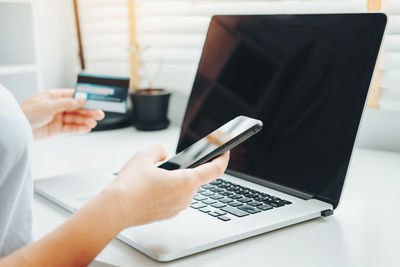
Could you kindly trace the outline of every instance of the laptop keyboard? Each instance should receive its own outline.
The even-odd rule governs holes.
[[[217,180],[202,186],[196,195],[194,196],[193,201],[190,207],[210,216],[215,217],[223,221],[230,221],[232,216],[239,217],[239,218],[273,209],[292,204],[291,202],[271,195],[254,190],[248,188],[222,179],[217,179]]]

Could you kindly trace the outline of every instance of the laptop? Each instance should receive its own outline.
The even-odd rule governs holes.
[[[176,152],[181,151],[225,123],[242,114],[263,121],[264,129],[256,135],[231,151],[231,159],[226,173],[217,180],[203,186],[194,197],[191,207],[169,220],[127,229],[117,235],[119,239],[158,261],[169,261],[318,217],[331,215],[338,206],[374,70],[385,29],[386,15],[378,13],[358,14],[270,15],[232,15],[216,16],[212,18],[183,122]],[[114,179],[112,172],[99,171],[65,175],[35,181],[35,191],[73,213]]]

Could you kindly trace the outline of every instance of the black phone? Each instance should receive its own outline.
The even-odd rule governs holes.
[[[227,151],[237,146],[261,130],[263,126],[262,121],[244,116],[239,116],[228,122],[202,139],[193,144],[157,167],[168,170],[172,170],[189,168],[193,168],[209,161],[223,154]]]

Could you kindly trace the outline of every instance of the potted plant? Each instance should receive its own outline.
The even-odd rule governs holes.
[[[139,58],[137,66],[142,71],[142,75],[139,75],[139,79],[143,79],[147,85],[143,88],[139,88],[139,86],[134,86],[130,96],[132,101],[133,119],[133,123],[138,130],[149,131],[159,130],[167,128],[170,122],[167,117],[170,95],[172,93],[162,88],[155,88],[154,85],[160,74],[163,66],[164,60],[161,58],[158,63],[156,69],[152,75],[145,63],[139,59],[140,52],[147,48],[139,49],[141,48],[136,44],[135,50],[131,53],[136,53],[136,57]],[[139,81],[135,84],[140,84]]]

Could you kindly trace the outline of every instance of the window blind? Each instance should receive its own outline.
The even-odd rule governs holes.
[[[381,85],[381,89],[380,108],[386,110],[400,110],[400,1],[396,0],[385,0],[383,3],[383,11],[388,14],[388,20],[387,33],[383,48],[382,72]]]
[[[87,73],[123,76],[129,76],[130,65],[129,62],[129,30],[128,15],[127,0],[79,0],[78,5],[81,28],[84,54],[86,66]]]
[[[140,58],[143,67],[139,70],[139,87],[145,87],[147,83],[145,72],[150,73],[149,77],[155,77],[154,87],[164,87],[189,94],[195,75],[207,29],[211,16],[215,14],[265,14],[288,13],[310,13],[361,12],[366,11],[366,0],[310,0],[298,1],[244,0],[181,0],[177,1],[167,0],[136,0],[135,16],[137,23],[137,40],[139,47],[142,47]]]
[[[242,0],[134,0],[135,12],[134,16],[136,21],[137,42],[139,49],[139,87],[147,87],[150,79],[155,87],[160,87],[181,92],[188,95],[193,82],[209,22],[212,15],[217,14],[265,14],[288,13],[310,13],[361,12],[366,11],[366,0]],[[87,72],[129,76],[129,41],[128,0],[80,0],[79,6]]]

